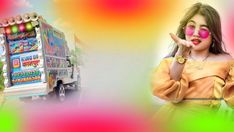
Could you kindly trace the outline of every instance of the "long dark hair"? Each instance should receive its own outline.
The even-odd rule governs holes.
[[[214,8],[209,5],[204,4],[200,3],[196,3],[191,7],[189,9],[184,16],[180,22],[180,24],[177,30],[177,31],[176,35],[180,38],[185,40],[185,36],[183,28],[187,25],[187,23],[194,15],[199,14],[205,17],[208,27],[212,35],[212,45],[214,46],[210,46],[209,51],[214,54],[222,54],[220,53],[228,54],[225,50],[224,43],[222,39],[221,22],[220,17],[218,13]],[[175,43],[173,49],[171,52],[167,57],[174,57],[178,49],[178,47]]]

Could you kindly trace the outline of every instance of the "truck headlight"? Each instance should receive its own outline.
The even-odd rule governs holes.
[[[45,74],[43,72],[41,75],[41,80],[42,82],[46,82],[45,78]]]

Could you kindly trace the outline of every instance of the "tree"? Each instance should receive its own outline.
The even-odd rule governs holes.
[[[72,64],[76,65],[74,66],[79,66],[83,65],[82,57],[82,53],[81,49],[75,46],[75,49],[71,50],[71,60]]]

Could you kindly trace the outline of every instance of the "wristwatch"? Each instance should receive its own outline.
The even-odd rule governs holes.
[[[176,61],[180,64],[184,64],[187,60],[188,59],[180,55],[176,55],[175,57]]]

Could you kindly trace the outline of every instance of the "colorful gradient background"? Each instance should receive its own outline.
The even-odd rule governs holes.
[[[140,123],[146,121],[144,117],[148,117],[164,102],[152,96],[150,89],[150,75],[152,71],[162,58],[169,52],[171,41],[169,34],[171,32],[175,32],[184,13],[194,2],[194,0],[0,0],[0,18],[4,18],[28,12],[36,12],[41,15],[52,25],[65,33],[70,48],[74,48],[74,34],[76,34],[82,43],[84,53],[83,58],[84,64],[81,68],[82,91],[72,103],[95,106],[90,111],[86,111],[86,115],[91,115],[92,118],[84,116],[80,119],[79,116],[84,111],[69,112],[70,105],[62,105],[62,107],[55,110],[43,109],[51,106],[35,106],[26,110],[19,106],[16,108],[5,108],[10,110],[2,111],[10,116],[11,122],[9,129],[4,127],[10,122],[4,119],[0,130],[4,128],[4,132],[22,129],[32,131],[39,128],[34,128],[35,124],[43,123],[42,120],[52,125],[44,124],[45,132],[57,129],[62,130],[72,127],[60,125],[68,122],[62,122],[61,119],[69,119],[69,125],[77,126],[77,119],[82,122],[82,119],[92,119],[106,117],[104,124],[110,123],[117,124],[123,119],[129,122],[136,121],[135,124],[128,124],[122,128],[127,131],[133,131],[137,130],[148,131],[152,128],[145,124]],[[206,3],[217,9],[221,16],[222,22],[224,40],[228,50],[232,55],[234,52],[234,18],[232,5],[234,5],[232,0],[219,1],[209,0],[201,0],[201,2]],[[110,131],[118,126],[114,126],[107,129],[101,125],[96,126],[101,131]],[[92,124],[96,124],[99,120],[91,120],[86,127]],[[38,111],[30,116],[30,110],[35,111],[36,107]],[[117,118],[109,115],[118,115],[117,121],[111,118]],[[54,116],[56,110],[62,113]],[[86,130],[81,127],[76,127],[74,129]],[[102,108],[101,112],[94,113]],[[23,123],[26,122],[23,126],[18,123]],[[208,125],[213,123],[207,121]],[[27,122],[33,123],[30,126]],[[137,114],[132,114],[134,110]],[[43,117],[37,116],[39,113]],[[135,125],[138,123],[143,125]],[[25,127],[17,129],[21,126]],[[78,109],[81,107],[74,107]],[[36,118],[29,118],[34,116]],[[125,116],[126,114],[131,117]]]

